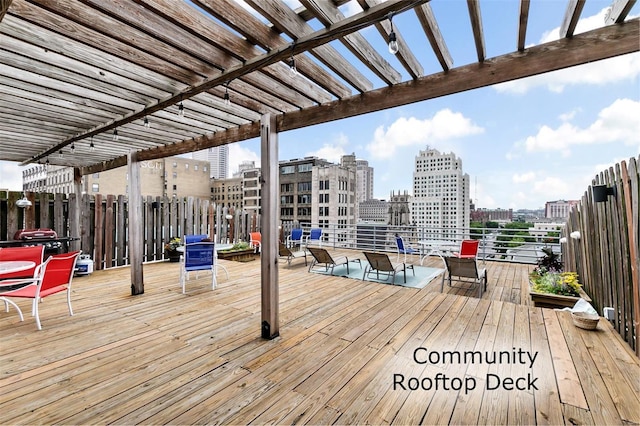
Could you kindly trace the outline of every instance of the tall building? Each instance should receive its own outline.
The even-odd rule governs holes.
[[[337,224],[339,230],[357,223],[358,211],[356,200],[356,172],[353,168],[335,164],[325,164],[314,167],[312,173],[312,198],[314,202],[312,206],[312,224],[317,224],[321,227],[326,228],[331,224]],[[344,241],[341,237],[336,241]]]
[[[229,145],[220,145],[222,146],[213,147],[200,151],[192,153],[192,158],[203,161],[208,161],[210,164],[210,177],[217,179],[226,179],[229,175]]]
[[[437,230],[442,238],[452,238],[459,239],[460,235],[456,235],[456,230],[469,227],[470,214],[469,209],[469,175],[462,172],[462,160],[453,153],[443,154],[436,150],[427,148],[423,151],[419,151],[419,155],[415,157],[415,170],[413,174],[413,197],[412,209],[413,219],[418,228]]]
[[[312,171],[315,166],[332,164],[327,161],[316,157],[306,157],[302,159],[294,159],[286,161],[280,161],[279,166],[280,178],[279,176],[280,188],[280,209],[282,221],[296,221],[301,225],[311,226],[312,216],[312,203],[313,197],[312,186],[313,176]]]
[[[248,212],[261,214],[261,185],[260,181],[261,173],[261,169],[254,167],[248,168],[243,168],[240,175],[242,179],[243,197],[243,208]]]
[[[373,198],[373,168],[369,166],[368,160],[356,159],[355,153],[351,154],[342,156],[341,161],[341,166],[351,168],[356,171],[356,201],[358,205],[363,202]]]

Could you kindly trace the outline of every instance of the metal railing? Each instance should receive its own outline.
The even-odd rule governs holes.
[[[316,227],[305,224],[299,225],[289,222],[282,222],[282,235],[286,238],[293,228],[302,228],[305,235],[308,235],[311,228],[323,228],[322,243],[324,247],[371,251],[397,252],[396,235],[401,236],[405,244],[420,254],[426,254],[428,245],[437,245],[441,247],[449,247],[453,252],[458,249],[462,240],[471,239],[479,240],[478,259],[529,264],[535,264],[538,259],[544,255],[542,248],[550,248],[561,256],[560,244],[561,230],[553,230],[505,228],[424,228],[367,223],[352,225],[330,224],[323,227]]]

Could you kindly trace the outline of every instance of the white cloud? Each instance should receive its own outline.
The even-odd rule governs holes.
[[[600,111],[597,120],[585,128],[580,128],[569,123],[563,123],[555,129],[545,125],[541,127],[536,135],[527,137],[525,141],[526,152],[553,151],[560,151],[566,156],[570,154],[570,147],[577,145],[616,143],[621,142],[629,146],[636,146],[640,145],[640,103],[629,99],[618,99],[614,103]]]
[[[26,168],[21,166],[16,162],[4,161],[0,161],[0,189],[8,189],[12,191],[22,191],[22,171]]]
[[[504,83],[493,86],[498,92],[504,92],[516,94],[523,94],[536,87],[545,87],[552,92],[561,93],[566,86],[587,84],[594,85],[605,85],[616,81],[631,80],[640,74],[640,53],[633,53],[570,68],[560,70],[514,81]],[[607,9],[605,8],[595,15],[579,20],[574,34],[590,31],[603,25]],[[559,39],[560,26],[543,34],[539,43],[545,43]]]
[[[314,156],[323,159],[327,160],[334,163],[339,163],[342,156],[347,154],[345,148],[349,142],[348,138],[345,134],[341,133],[334,137],[334,141],[324,144],[320,149],[306,153],[305,157],[306,156]]]
[[[387,128],[380,126],[374,131],[373,141],[366,147],[374,158],[387,158],[393,155],[397,147],[426,145],[430,143],[449,140],[475,134],[483,133],[484,129],[474,124],[460,113],[454,112],[448,109],[439,110],[431,119],[420,120],[414,117],[402,117],[398,119]]]
[[[231,176],[237,171],[240,164],[245,161],[254,161],[256,167],[260,167],[261,163],[260,154],[250,150],[241,146],[241,143],[234,143],[229,145],[229,176]]]
[[[513,175],[512,179],[513,183],[525,183],[534,181],[536,176],[534,172],[528,172],[526,173]]]
[[[577,113],[581,111],[581,109],[579,108],[577,109],[576,109],[560,115],[559,118],[560,120],[564,122],[572,120],[577,114]]]

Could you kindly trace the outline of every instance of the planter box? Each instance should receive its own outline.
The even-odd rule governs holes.
[[[243,262],[253,261],[255,258],[254,254],[255,248],[249,248],[249,249],[234,251],[217,251],[217,258],[220,259],[236,261]]]
[[[576,297],[560,295],[530,291],[531,298],[535,307],[552,308],[556,308],[573,307],[577,301],[581,298],[585,299],[587,302],[591,303],[590,297],[581,289],[579,289],[580,297]]]

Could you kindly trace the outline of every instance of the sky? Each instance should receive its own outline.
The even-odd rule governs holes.
[[[640,52],[620,57],[378,112],[278,134],[279,160],[315,156],[339,163],[341,155],[354,153],[374,168],[374,198],[388,199],[392,191],[411,192],[415,157],[428,147],[447,153],[452,152],[461,158],[463,170],[470,178],[470,195],[478,208],[529,209],[543,208],[546,201],[580,199],[597,174],[621,161],[640,155]],[[514,51],[517,37],[518,2],[506,0],[484,0],[480,2],[487,59]],[[477,61],[470,24],[462,25],[461,17],[468,17],[466,2],[434,0],[430,3],[456,67]],[[532,46],[557,39],[567,0],[543,0],[531,3],[526,44]],[[393,24],[406,40],[428,74],[442,71],[413,11],[394,16]],[[575,34],[602,26],[610,0],[594,0],[586,2]],[[260,165],[260,141],[255,139],[230,145],[230,173],[234,172],[242,161],[251,160]],[[17,163],[0,162],[0,188],[21,189],[21,172]],[[403,76],[403,81],[410,78],[392,55],[388,54],[381,38],[374,27],[360,31]],[[340,8],[346,16],[361,11],[355,0]],[[378,88],[384,85],[366,69],[360,69]],[[337,40],[331,44],[348,58],[350,54]],[[640,5],[636,4],[631,11],[632,18],[640,14]],[[290,6],[300,6],[296,0],[285,0]]]

